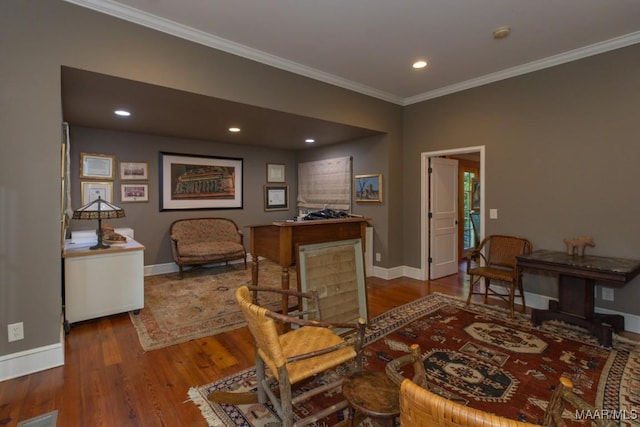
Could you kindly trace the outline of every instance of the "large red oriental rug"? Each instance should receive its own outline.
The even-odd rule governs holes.
[[[487,305],[466,305],[464,301],[436,293],[390,311],[371,320],[364,355],[364,369],[383,372],[388,361],[408,353],[410,344],[419,343],[423,352],[423,358],[429,381],[446,397],[469,406],[510,418],[540,424],[551,392],[561,376],[571,379],[578,394],[604,411],[588,415],[620,417],[620,426],[640,426],[640,344],[623,338],[614,337],[614,349],[604,349],[583,330],[547,321],[541,329],[532,328],[528,317],[520,315],[511,320],[505,310]],[[237,405],[212,403],[206,399],[211,391],[245,392],[255,390],[255,374],[253,368],[209,384],[192,388],[189,392],[190,399],[198,405],[210,426],[276,426],[279,422],[271,407],[259,404]],[[343,397],[335,392],[315,401],[296,406],[297,415],[309,414]],[[568,426],[590,426],[589,420],[576,420],[581,417],[572,409],[565,412],[564,417]],[[344,411],[318,422],[317,426],[331,426],[341,423],[347,415]],[[321,377],[298,387],[312,387],[323,382],[326,378]],[[344,375],[346,370],[342,367],[323,376]],[[360,425],[371,425],[370,419]]]

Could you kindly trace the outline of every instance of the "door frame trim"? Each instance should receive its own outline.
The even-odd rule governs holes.
[[[440,157],[450,155],[473,153],[480,152],[480,187],[485,195],[485,145],[481,146],[476,146],[445,150],[426,152],[421,153],[421,212],[420,216],[421,220],[421,248],[420,255],[421,259],[420,268],[420,280],[426,280],[429,276],[429,266],[427,262],[427,255],[429,252],[429,241],[428,234],[429,230],[428,223],[428,206],[430,194],[430,190],[427,184],[429,161],[430,157]],[[485,235],[485,215],[481,215],[480,228],[481,237]],[[481,197],[480,204],[481,213],[485,211],[485,197]]]

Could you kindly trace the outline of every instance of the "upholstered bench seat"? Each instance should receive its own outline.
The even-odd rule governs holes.
[[[184,265],[199,265],[243,258],[246,269],[246,251],[243,244],[243,234],[232,220],[224,218],[196,218],[178,220],[172,223],[170,230],[170,235],[172,243],[172,251],[175,261],[179,266],[181,277]]]

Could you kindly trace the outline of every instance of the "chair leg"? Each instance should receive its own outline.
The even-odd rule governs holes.
[[[515,290],[516,286],[515,282],[511,282],[509,297],[510,313],[510,317],[513,318],[514,316],[515,296]]]
[[[284,427],[293,427],[293,409],[291,387],[288,377],[285,373],[284,377],[281,376],[279,383],[280,397],[281,415],[280,413],[282,425]]]
[[[471,300],[472,294],[473,296],[473,291],[475,284],[473,275],[470,275],[469,288],[468,296],[467,297],[466,304],[469,305]]]
[[[257,348],[253,350],[256,352],[256,374],[258,397],[258,401],[263,404],[267,402],[267,396],[266,392],[264,388],[265,387],[264,383],[265,377],[265,366],[264,362],[257,354]]]
[[[523,288],[523,284],[521,278],[518,282],[518,285],[521,299],[522,305],[522,313],[526,313],[526,309],[525,296]]]
[[[488,304],[488,294],[490,286],[490,279],[486,277],[484,277],[485,286],[484,299],[484,304]]]

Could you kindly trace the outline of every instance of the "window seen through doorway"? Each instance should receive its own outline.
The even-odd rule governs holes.
[[[463,221],[464,225],[463,230],[463,242],[465,251],[474,247],[476,238],[474,229],[471,223],[470,216],[469,214],[473,211],[472,206],[472,189],[474,180],[477,179],[477,173],[465,171],[463,175]]]

